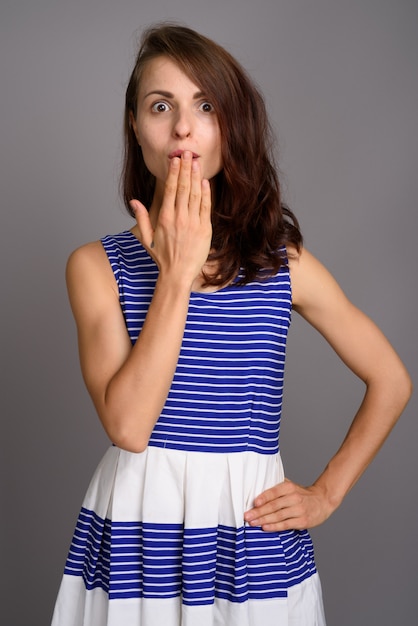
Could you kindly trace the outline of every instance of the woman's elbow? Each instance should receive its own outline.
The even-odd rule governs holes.
[[[405,370],[403,389],[404,396],[405,400],[405,406],[409,401],[412,395],[413,391],[413,383],[411,378],[408,372]]]
[[[409,402],[413,392],[413,382],[408,372],[404,366],[400,364],[396,371],[392,371],[392,383],[393,395],[396,399],[399,406],[399,413],[401,413]]]
[[[151,433],[139,428],[137,424],[132,424],[131,420],[118,420],[117,423],[113,422],[107,424],[102,420],[103,425],[108,436],[114,445],[126,451],[134,453],[141,453],[145,451],[148,446],[148,444]]]
[[[142,453],[147,449],[149,440],[122,434],[116,434],[110,437],[113,444],[119,448],[125,451],[137,454]]]

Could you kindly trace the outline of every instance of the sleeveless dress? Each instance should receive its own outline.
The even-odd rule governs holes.
[[[274,276],[239,287],[234,283],[213,293],[191,293],[187,320],[179,360],[167,400],[144,453],[132,453],[111,445],[92,478],[77,522],[53,616],[52,626],[325,626],[321,590],[310,537],[307,531],[267,532],[244,523],[243,513],[252,507],[255,496],[285,479],[279,451],[279,438],[286,342],[291,314],[291,288],[289,271],[285,266]],[[142,328],[158,276],[158,268],[135,236],[129,231],[101,239],[119,287],[120,302],[133,345]]]

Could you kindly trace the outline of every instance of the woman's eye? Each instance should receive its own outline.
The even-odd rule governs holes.
[[[199,108],[201,108],[199,109],[206,113],[211,113],[214,111],[214,107],[213,106],[210,102],[206,102],[206,101],[202,103],[201,104]]]
[[[169,110],[169,106],[164,102],[160,101],[155,103],[152,105],[152,111],[155,112],[159,113],[161,112],[165,112]]]

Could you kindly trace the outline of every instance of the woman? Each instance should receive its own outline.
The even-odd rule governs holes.
[[[269,149],[268,123],[262,98],[241,67],[224,49],[188,28],[166,25],[146,31],[126,93],[125,128],[126,149],[123,182],[125,204],[137,223],[131,230],[84,246],[72,253],[67,270],[69,295],[78,330],[81,365],[85,382],[112,445],[104,456],[89,487],[77,525],[54,614],[53,625],[234,626],[325,625],[320,585],[309,534],[305,529],[321,524],[334,512],[380,448],[411,395],[411,380],[393,349],[377,327],[349,301],[324,267],[304,248],[296,217],[281,203],[280,190]],[[322,334],[349,368],[366,383],[366,393],[342,446],[310,487],[303,487],[284,477],[278,445],[286,338],[292,307]]]

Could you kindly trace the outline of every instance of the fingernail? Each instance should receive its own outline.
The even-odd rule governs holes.
[[[190,151],[186,150],[187,151],[184,151],[182,155],[185,160],[189,160],[191,157],[192,153]]]

